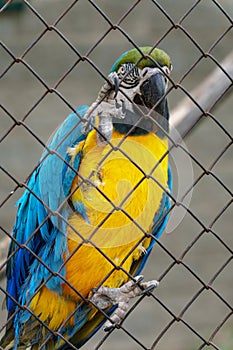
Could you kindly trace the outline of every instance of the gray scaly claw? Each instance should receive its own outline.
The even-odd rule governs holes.
[[[109,79],[110,83],[114,89],[115,93],[113,97],[115,99],[117,96],[119,89],[119,80],[118,76],[116,72],[111,72],[108,76],[108,81]]]
[[[151,291],[157,287],[159,283],[155,280],[150,281],[146,282],[141,282],[144,276],[140,275],[140,276],[135,277],[135,281],[130,281],[126,283],[120,288],[110,288],[102,286],[93,294],[92,299],[93,303],[101,309],[105,309],[109,306],[117,304],[117,308],[111,316],[109,320],[107,320],[104,326],[104,331],[109,331],[118,325],[124,318],[127,312],[129,307],[129,303],[130,299],[134,298],[141,295],[145,294]]]
[[[99,122],[98,127],[99,133],[97,133],[97,144],[101,145],[107,142],[111,139],[113,127],[112,122],[112,118],[122,119],[125,118],[126,109],[123,101],[118,102],[116,98],[118,93],[119,87],[119,80],[116,72],[111,72],[108,77],[108,82],[106,82],[101,89],[96,100],[90,107],[87,111],[84,116],[84,120],[82,128],[82,132],[85,136],[92,128],[92,124],[95,117],[98,116],[99,118]]]

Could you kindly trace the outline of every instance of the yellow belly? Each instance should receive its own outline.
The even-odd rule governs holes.
[[[111,141],[114,149],[110,145],[96,146],[96,132],[92,131],[84,141],[71,151],[73,159],[81,151],[83,156],[79,170],[79,177],[76,176],[71,189],[73,202],[81,201],[86,206],[86,212],[89,222],[85,221],[81,215],[75,213],[69,220],[71,227],[67,226],[68,236],[68,247],[70,256],[66,263],[66,279],[86,298],[91,290],[102,283],[106,286],[113,287],[118,287],[128,280],[127,272],[129,272],[133,261],[138,259],[149,245],[150,239],[145,239],[145,233],[149,232],[155,214],[159,208],[163,192],[163,188],[167,188],[167,174],[168,160],[166,155],[167,149],[167,140],[162,140],[153,134],[138,136],[131,136],[122,142],[122,135],[114,131]],[[65,294],[79,299],[78,295],[64,283],[63,289]],[[86,178],[90,181],[82,181]]]
[[[79,170],[80,176],[75,178],[71,191],[75,191],[71,201],[82,201],[87,209],[88,223],[79,214],[74,214],[69,220],[71,227],[67,225],[69,256],[65,257],[66,261],[66,279],[82,296],[87,297],[93,288],[97,287],[101,284],[110,287],[118,287],[128,280],[128,275],[133,261],[139,259],[150,243],[150,238],[145,238],[142,231],[149,232],[155,214],[159,207],[163,191],[156,181],[166,188],[167,184],[167,172],[168,160],[166,155],[155,169],[157,162],[167,153],[167,140],[161,140],[155,135],[128,137],[120,146],[121,151],[112,151],[110,146],[96,146],[96,135],[94,131],[88,135],[87,140],[81,143],[72,151],[74,160],[75,155],[82,150],[83,156]],[[62,296],[50,290],[45,286],[38,292],[32,300],[30,307],[41,320],[47,323],[50,328],[55,330],[68,318],[67,325],[74,325],[74,317],[68,317],[73,313],[80,298],[78,294],[64,282]],[[116,148],[122,141],[122,135],[114,133],[111,142]],[[83,183],[82,179],[89,178],[96,187]],[[96,310],[92,310],[94,315]]]

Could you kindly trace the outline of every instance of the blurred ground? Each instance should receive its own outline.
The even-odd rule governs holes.
[[[21,64],[14,64],[2,78],[1,87],[1,97],[3,105],[18,121],[27,116],[25,123],[45,143],[52,132],[70,112],[68,105],[54,93],[48,94],[40,101],[47,89]],[[25,60],[44,80],[49,87],[54,87],[61,78],[77,60],[77,54],[53,31],[49,31],[42,38],[25,56]],[[58,23],[57,28],[83,56],[99,40],[109,27],[107,23],[88,1],[79,1]],[[26,130],[21,126],[13,128],[1,145],[1,165],[20,182],[25,180],[34,167],[43,149],[42,145]],[[120,24],[122,29],[139,45],[154,45],[172,25],[152,1],[141,1],[135,8]],[[229,26],[229,20],[220,10],[213,1],[200,1],[196,7],[181,24],[204,51],[208,51],[213,44]],[[29,10],[18,13],[8,13],[1,15],[0,31],[3,42],[15,55],[20,57],[45,29],[44,24]],[[173,318],[158,302],[151,298],[145,298],[131,314],[123,325],[148,349],[158,335]],[[202,285],[190,272],[181,265],[176,264],[162,280],[155,294],[176,316],[180,312]],[[214,274],[230,256],[229,250],[210,232],[203,235],[184,258],[185,263],[207,284]],[[88,62],[80,62],[58,86],[57,90],[74,107],[83,104],[89,104],[95,99],[103,80]],[[182,318],[207,340],[217,326],[229,312],[229,308],[211,290],[202,292]],[[207,119],[196,126],[185,140],[189,151],[205,167],[209,167],[230,139],[212,119]],[[190,205],[190,209],[207,227],[230,199],[229,193],[209,174],[203,177],[194,189]],[[176,83],[202,54],[181,29],[173,29],[161,42],[159,46],[167,51],[172,58],[174,68],[172,77]],[[89,57],[105,75],[114,61],[122,52],[133,46],[120,31],[115,30],[110,32],[94,50]],[[172,233],[163,235],[161,242],[177,259],[194,238],[201,232],[202,227],[188,212],[184,219]],[[170,349],[177,350],[197,349],[202,343],[201,339],[182,322],[174,322],[155,348],[161,350]],[[53,23],[72,2],[57,0],[41,0],[30,2],[49,24]],[[144,274],[147,279],[159,278],[172,262],[165,250],[157,245]],[[216,66],[210,58],[201,60],[182,82],[183,87],[189,91],[200,83]],[[213,169],[214,174],[232,191],[232,154],[230,147]],[[227,302],[232,304],[232,268],[229,263],[214,282],[213,287]],[[113,333],[100,349],[142,349],[124,331],[118,330]],[[115,24],[135,1],[100,1],[95,1]],[[214,231],[232,249],[232,211],[230,206],[213,226]],[[159,2],[175,22],[179,21],[186,11],[195,3],[191,0],[181,1],[164,0]],[[4,205],[1,211],[1,223],[5,230],[11,231],[16,210],[14,204],[23,192],[18,190]],[[232,97],[228,96],[214,111],[215,118],[221,122],[228,131],[232,134]],[[233,349],[232,320],[228,319],[213,340],[219,349]],[[232,32],[229,31],[210,53],[220,62],[232,48]],[[14,188],[16,184],[4,173],[0,174],[1,195],[4,200]],[[5,134],[14,124],[6,113],[1,110],[1,136]],[[185,96],[181,89],[173,90],[169,93],[170,110]],[[10,55],[2,48],[0,54],[0,72],[4,71],[12,61]],[[100,331],[83,349],[93,349],[103,335]],[[232,1],[218,1],[231,16],[233,11]],[[201,174],[201,167],[192,161],[195,179]],[[0,325],[5,322],[6,315],[4,309],[0,314]],[[186,163],[179,171],[188,175]],[[0,290],[0,305],[4,296]],[[36,108],[30,109],[36,104]]]

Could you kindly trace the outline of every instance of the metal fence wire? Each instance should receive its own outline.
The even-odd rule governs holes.
[[[169,153],[174,177],[174,191],[170,193],[171,207],[164,215],[171,214],[165,232],[156,243],[148,263],[143,272],[145,280],[156,278],[160,283],[158,288],[142,295],[132,301],[123,321],[107,333],[101,329],[84,345],[83,349],[179,349],[215,349],[229,350],[233,348],[232,296],[232,155],[232,108],[231,101],[233,56],[230,51],[232,46],[232,1],[171,1],[111,1],[13,1],[1,1],[1,78],[2,82],[1,125],[1,191],[3,195],[1,202],[2,218],[0,251],[0,301],[9,296],[6,290],[5,277],[6,266],[20,248],[31,252],[40,263],[49,270],[48,280],[54,276],[60,276],[64,283],[68,283],[61,272],[62,265],[55,272],[31,250],[28,243],[37,232],[33,232],[28,242],[20,244],[11,236],[16,210],[14,204],[28,187],[28,180],[38,165],[37,161],[43,148],[50,154],[60,155],[46,145],[46,138],[65,116],[76,110],[77,106],[94,102],[101,86],[106,81],[110,66],[123,51],[147,45],[164,48],[171,56],[174,69],[169,79],[167,98],[170,103],[171,125]],[[69,349],[77,349],[69,340],[64,338],[61,327],[54,331],[30,311],[33,317],[46,327],[48,336],[37,349],[46,349],[46,345],[53,336],[62,338]],[[17,304],[18,308],[8,319],[4,305],[0,318],[0,330],[2,337],[19,310],[30,310],[30,305]],[[48,210],[48,221],[54,214],[67,223],[58,210],[54,213],[36,193],[32,193]],[[14,253],[7,256],[8,245],[12,239],[17,247]],[[112,261],[112,268],[124,271],[124,267]],[[96,245],[96,249],[103,255],[101,248]],[[120,143],[116,148],[122,152]],[[149,235],[141,228],[144,235]],[[90,302],[82,296],[83,301]]]

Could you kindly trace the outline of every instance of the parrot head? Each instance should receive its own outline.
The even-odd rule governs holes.
[[[139,50],[133,49],[122,54],[113,65],[110,72],[115,74],[115,87],[117,101],[124,101],[125,117],[122,121],[113,118],[113,126],[119,133],[142,134],[154,131],[163,135],[163,130],[168,131],[168,124],[169,114],[166,96],[167,83],[171,68],[170,57],[163,51],[157,48],[145,47],[141,47]]]

